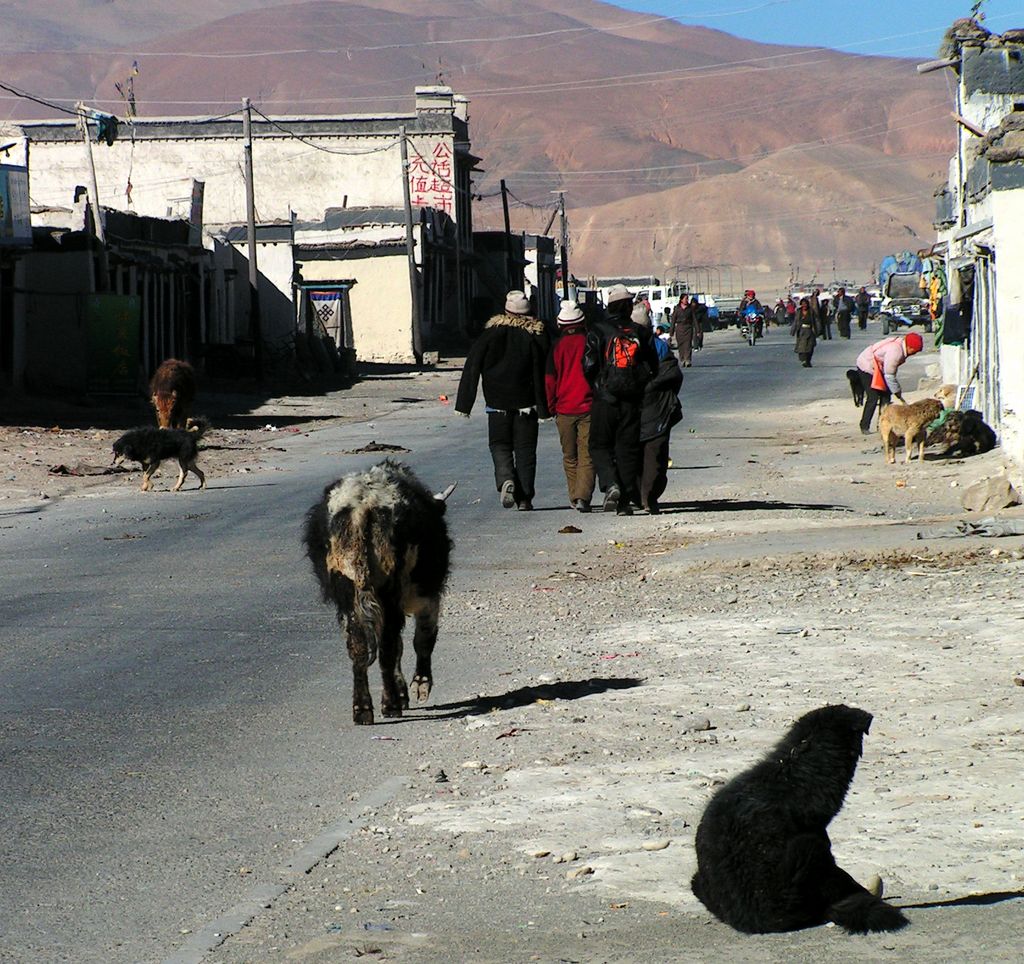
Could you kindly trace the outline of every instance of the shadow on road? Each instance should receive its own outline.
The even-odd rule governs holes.
[[[773,511],[784,510],[835,511],[842,512],[854,512],[851,507],[827,503],[795,503],[780,501],[720,499],[711,499],[680,502],[660,502],[661,514],[693,512],[716,512],[769,510]]]
[[[997,892],[969,895],[962,897],[939,901],[900,905],[902,909],[928,909],[946,907],[971,906],[986,906],[1013,900],[1024,898],[1024,889],[1019,891]]]
[[[644,680],[637,678],[604,678],[597,677],[579,681],[570,681],[521,687],[495,696],[481,696],[461,701],[417,708],[423,715],[401,718],[410,721],[426,719],[456,719],[488,713],[492,711],[513,709],[529,705],[539,701],[574,700],[615,690],[627,689],[643,685]]]

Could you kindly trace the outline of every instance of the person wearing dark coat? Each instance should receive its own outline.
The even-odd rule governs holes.
[[[833,298],[831,309],[836,321],[839,337],[849,340],[851,336],[851,323],[854,306],[853,300],[847,295],[844,287],[840,287]]]
[[[536,458],[539,419],[548,418],[545,384],[545,369],[548,346],[543,323],[529,314],[529,303],[523,291],[510,291],[507,297],[504,312],[491,318],[469,352],[459,385],[455,408],[459,414],[469,417],[481,379],[488,420],[488,436],[496,483],[503,507],[530,511],[535,493]]]
[[[603,511],[626,515],[632,515],[631,503],[641,504],[636,481],[639,477],[641,452],[640,425],[644,389],[660,365],[650,329],[632,320],[633,298],[624,285],[618,284],[609,289],[605,318],[590,329],[587,336],[583,360],[584,373],[594,390],[591,413],[590,454],[597,474],[600,491],[604,494]],[[629,391],[613,390],[613,361],[607,355],[625,341],[634,348],[636,387]]]
[[[692,367],[692,353],[696,328],[696,320],[694,306],[687,294],[682,294],[671,316],[671,321],[680,363],[684,367]]]
[[[703,347],[704,334],[709,315],[708,306],[695,297],[690,302],[693,312],[694,321],[693,338],[692,346],[694,351],[700,351]]]
[[[774,322],[777,327],[783,327],[787,321],[786,307],[784,302],[779,298],[774,308]]]
[[[871,300],[870,296],[867,292],[865,287],[861,286],[854,300],[856,307],[858,322],[858,328],[861,330],[866,330]]]
[[[808,298],[812,317],[814,321],[816,335],[820,337],[825,337],[825,312],[820,299],[821,292],[819,288],[815,288],[811,295]]]
[[[816,326],[812,314],[810,300],[804,296],[800,301],[797,313],[791,325],[790,333],[795,336],[795,351],[803,366],[808,368],[812,367],[811,361],[816,343]]]
[[[659,366],[656,374],[646,387],[641,418],[640,437],[643,447],[641,472],[638,485],[642,507],[652,515],[660,512],[659,500],[667,487],[668,477],[670,431],[683,417],[678,394],[683,382],[683,374],[667,340],[656,336],[654,345],[659,357]],[[668,322],[660,322],[659,328],[662,324],[667,335]]]

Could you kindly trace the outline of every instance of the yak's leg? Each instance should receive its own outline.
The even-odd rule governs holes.
[[[396,652],[394,676],[395,684],[402,708],[405,709],[409,707],[409,695],[407,682],[402,671],[402,660],[404,649],[402,633],[399,633],[396,643]]]
[[[418,701],[423,702],[428,698],[432,688],[432,674],[431,659],[437,636],[439,612],[439,599],[422,600],[424,601],[415,614],[416,624],[413,644],[416,656],[416,668],[412,683],[412,691]]]
[[[384,717],[402,717],[403,696],[397,680],[400,676],[401,636],[405,620],[404,614],[397,610],[385,613],[379,656],[382,681],[381,712]],[[404,705],[408,706],[407,693]]]
[[[351,617],[348,622],[347,647],[352,664],[353,680],[353,719],[355,724],[373,724],[374,720],[373,706],[368,683],[369,648],[367,644],[365,627],[360,626]]]

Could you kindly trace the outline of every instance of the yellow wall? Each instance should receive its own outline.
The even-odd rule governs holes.
[[[412,303],[409,286],[408,263],[403,249],[392,254],[377,253],[374,257],[302,262],[303,281],[310,282],[355,278],[356,283],[349,293],[355,351],[358,361],[394,363],[415,363],[412,347]]]

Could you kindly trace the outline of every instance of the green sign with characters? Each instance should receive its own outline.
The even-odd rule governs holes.
[[[87,392],[97,394],[133,394],[137,393],[140,351],[141,299],[135,295],[94,294],[83,297],[87,336]]]

